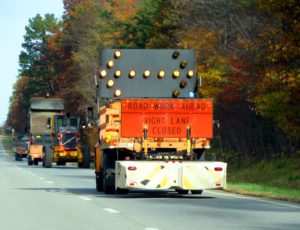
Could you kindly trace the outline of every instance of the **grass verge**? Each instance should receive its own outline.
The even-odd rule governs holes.
[[[5,150],[7,154],[10,154],[8,155],[13,156],[14,153],[13,153],[12,149],[14,145],[13,137],[9,136],[0,135],[0,142],[2,143]]]
[[[268,185],[263,185],[251,183],[235,182],[231,183],[229,182],[227,186],[227,187],[226,191],[239,194],[248,195],[252,196],[269,198],[273,199],[289,201],[294,202],[299,202],[300,204],[300,190],[294,189],[276,187]]]
[[[228,165],[228,180],[227,191],[240,194],[263,197],[296,202],[300,202],[300,157],[289,158],[283,157],[282,158],[270,160],[264,160],[259,162],[253,163],[234,165]]]

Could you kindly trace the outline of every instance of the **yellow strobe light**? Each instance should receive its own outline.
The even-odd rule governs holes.
[[[158,72],[158,77],[160,78],[164,78],[165,76],[165,71],[161,70]]]
[[[121,70],[116,70],[114,75],[117,79],[118,78],[121,76]]]
[[[173,78],[178,78],[180,76],[180,72],[177,70],[176,69],[173,73]]]
[[[143,76],[144,78],[148,78],[149,77],[151,73],[150,70],[145,70]]]
[[[114,57],[117,59],[121,57],[121,51],[117,50],[116,52],[115,50]]]
[[[107,88],[109,88],[113,87],[114,83],[114,81],[113,80],[109,80],[107,83]]]
[[[189,70],[187,74],[188,79],[189,78],[192,78],[194,75],[194,71],[193,70]]]
[[[120,89],[117,89],[114,94],[115,97],[120,97],[122,93]]]
[[[113,60],[109,60],[107,64],[108,69],[109,68],[112,68],[114,65],[114,61]]]
[[[105,70],[101,70],[100,73],[100,78],[105,78],[107,75],[107,71]]]
[[[132,69],[129,73],[129,78],[134,78],[136,76],[136,72],[133,70]]]

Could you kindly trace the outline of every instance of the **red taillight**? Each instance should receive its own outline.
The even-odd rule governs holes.
[[[58,139],[61,139],[62,137],[61,133],[58,133],[57,136]]]
[[[219,187],[222,185],[220,183],[216,183],[216,186]]]
[[[130,186],[132,187],[135,186],[136,183],[134,182],[130,182],[129,185]]]
[[[129,166],[128,169],[130,171],[135,171],[137,168],[134,166]]]
[[[223,171],[223,168],[221,167],[215,167],[214,170],[217,171]]]
[[[80,139],[80,134],[78,132],[76,135],[77,140],[78,139]]]

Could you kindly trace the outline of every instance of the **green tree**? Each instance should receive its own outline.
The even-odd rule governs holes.
[[[25,27],[26,33],[24,36],[24,41],[22,44],[23,50],[19,56],[19,63],[21,67],[19,71],[21,76],[25,76],[29,77],[28,87],[25,93],[26,97],[25,100],[28,100],[33,95],[46,95],[46,91],[53,94],[60,90],[58,84],[54,84],[59,77],[59,69],[61,58],[50,51],[49,46],[49,38],[51,37],[60,30],[61,23],[57,20],[53,14],[46,14],[44,18],[38,14],[33,18],[29,20],[29,25]]]

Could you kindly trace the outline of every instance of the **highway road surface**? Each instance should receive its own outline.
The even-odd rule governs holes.
[[[238,230],[244,229],[255,230],[261,229],[278,230],[300,230],[300,204],[298,204],[236,195],[218,191],[206,191],[201,195],[178,195],[174,192],[155,193],[148,192],[144,193],[136,192],[125,195],[106,195],[95,191],[94,169],[79,169],[72,165],[62,166],[47,169],[40,166],[28,166],[26,161],[16,162],[12,157],[8,157],[0,143],[0,230],[7,230],[78,230],[191,230]]]

